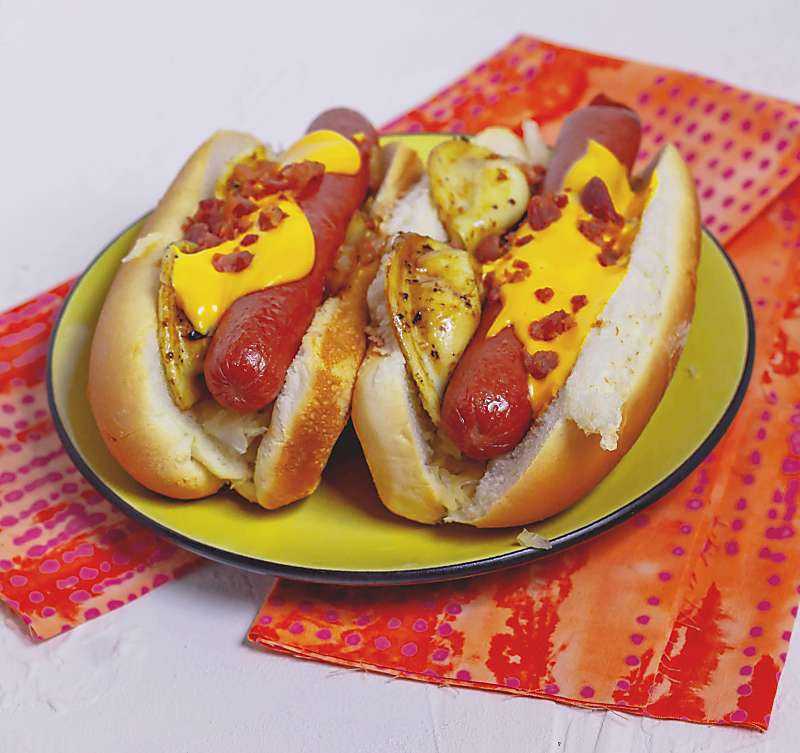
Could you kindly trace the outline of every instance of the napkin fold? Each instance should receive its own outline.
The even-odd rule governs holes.
[[[757,336],[754,375],[740,413],[718,447],[689,478],[658,503],[604,535],[529,566],[460,582],[413,587],[341,588],[279,581],[248,632],[250,640],[265,647],[304,657],[416,679],[550,698],[576,705],[609,708],[656,717],[766,729],[797,608],[800,540],[794,535],[800,477],[800,182],[800,111],[797,106],[741,90],[705,77],[584,52],[521,36],[458,81],[386,127],[391,132],[440,131],[475,132],[491,124],[517,127],[524,118],[535,118],[551,142],[564,116],[600,92],[633,106],[643,119],[642,163],[669,140],[678,147],[695,175],[705,225],[723,241],[746,285],[755,309]]]

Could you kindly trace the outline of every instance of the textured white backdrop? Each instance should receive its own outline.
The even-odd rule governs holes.
[[[0,0],[0,309],[76,273],[121,228],[152,206],[187,154],[210,131],[221,126],[241,128],[285,144],[320,108],[341,103],[359,107],[379,124],[415,104],[522,31],[569,44],[695,71],[800,102],[800,67],[797,50],[800,7],[796,0],[757,3],[681,1],[553,2],[351,2],[166,2],[49,2]],[[771,731],[765,734],[639,719],[613,713],[578,711],[548,702],[480,692],[438,688],[267,654],[243,645],[243,636],[270,580],[213,564],[65,637],[34,647],[6,614],[0,614],[0,750],[15,753],[50,751],[237,751],[463,751],[714,753],[733,751],[773,753],[797,749],[796,720],[800,715],[800,658],[793,652],[782,678]]]

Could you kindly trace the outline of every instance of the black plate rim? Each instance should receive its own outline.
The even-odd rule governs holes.
[[[88,273],[111,245],[150,213],[146,213],[115,236],[95,257],[76,281],[64,302],[52,330],[47,359],[46,382],[48,404],[57,433],[72,462],[96,490],[130,517],[181,547],[204,558],[253,572],[299,581],[336,585],[373,586],[394,585],[410,585],[457,580],[523,565],[556,553],[595,536],[623,522],[660,499],[687,477],[710,453],[719,442],[741,406],[752,374],[756,337],[754,315],[747,291],[735,265],[720,242],[706,227],[702,228],[722,254],[736,280],[746,313],[748,344],[744,367],[732,399],[712,431],[686,460],[655,486],[617,510],[595,521],[552,540],[550,549],[526,549],[485,558],[441,566],[390,571],[338,570],[289,565],[246,556],[197,541],[147,517],[108,487],[83,457],[64,426],[57,408],[53,385],[52,356],[64,314],[74,294]]]

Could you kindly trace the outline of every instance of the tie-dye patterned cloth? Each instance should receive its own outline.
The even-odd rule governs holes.
[[[766,728],[796,611],[800,546],[794,527],[800,484],[800,183],[800,111],[793,105],[745,92],[706,78],[571,50],[522,36],[434,98],[388,125],[390,131],[475,131],[492,124],[517,126],[524,117],[536,118],[551,141],[565,115],[600,92],[634,106],[645,122],[641,160],[646,160],[667,140],[676,144],[695,173],[705,224],[724,242],[745,281],[754,305],[758,335],[755,373],[740,414],[716,451],[682,484],[660,502],[604,536],[527,567],[458,583],[400,588],[339,588],[280,582],[264,604],[250,631],[251,640],[270,648],[306,657],[423,680],[531,695],[661,717]]]
[[[68,458],[55,431],[48,411],[44,375],[49,334],[71,284],[66,283],[0,316],[0,599],[22,618],[34,638],[46,639],[130,602],[188,569],[196,560],[194,556],[163,541],[125,516],[91,488]]]

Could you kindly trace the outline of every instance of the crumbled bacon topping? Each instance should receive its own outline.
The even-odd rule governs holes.
[[[574,295],[570,301],[573,314],[577,312],[588,304],[588,299],[586,295]]]
[[[259,230],[266,231],[276,228],[282,221],[288,217],[288,214],[282,210],[278,205],[271,205],[260,212],[258,220]]]
[[[226,240],[231,240],[241,233],[246,231],[250,224],[249,215],[257,209],[257,205],[247,199],[240,196],[231,196],[223,200],[211,198],[200,201],[195,215],[187,219],[183,226],[184,238],[197,246],[196,250],[200,250],[217,245]]]
[[[606,224],[598,220],[580,220],[578,224],[579,232],[593,244],[601,247],[606,243],[605,238],[605,234],[607,230]]]
[[[196,250],[200,250],[218,245],[221,241],[220,237],[210,231],[208,224],[197,222],[189,225],[184,234],[185,239],[196,245]]]
[[[600,254],[597,255],[597,259],[601,266],[606,267],[615,265],[621,257],[621,254],[612,247],[610,246],[603,249]]]
[[[528,208],[527,217],[532,230],[539,231],[544,229],[561,217],[561,212],[553,196],[549,194],[545,195],[536,195],[531,198]]]
[[[593,217],[603,223],[612,223],[621,227],[624,223],[624,219],[616,210],[607,187],[602,179],[596,176],[588,181],[581,192],[580,199],[582,207]]]
[[[600,248],[601,252],[597,256],[598,262],[604,267],[616,264],[623,254],[617,247],[621,230],[624,226],[624,218],[616,211],[606,185],[600,178],[595,176],[584,186],[581,195],[581,203],[585,211],[590,214],[591,219],[581,220],[578,224],[578,231],[592,243]]]
[[[534,294],[537,300],[541,303],[546,303],[554,297],[554,292],[552,288],[548,287],[543,287],[536,290]]]
[[[486,237],[479,243],[475,250],[475,257],[481,263],[486,263],[497,260],[507,252],[508,246],[499,235],[494,234]]]
[[[614,225],[594,220],[581,220],[578,225],[579,232],[592,243],[600,248],[600,252],[597,256],[598,262],[604,267],[611,266],[617,263],[624,253],[615,246],[618,236],[618,228]]]
[[[239,197],[232,197],[229,201],[230,210],[233,216],[239,218],[246,217],[255,211],[257,207],[254,203],[245,198]]]
[[[281,178],[286,181],[286,185],[278,190],[289,190],[294,192],[298,196],[302,197],[314,192],[317,189],[325,171],[324,165],[320,163],[311,161],[306,161],[298,163],[293,163],[286,166],[281,170]]]
[[[554,351],[540,350],[531,355],[526,352],[524,355],[524,361],[525,367],[528,372],[534,379],[541,380],[545,378],[552,371],[558,366],[559,360],[558,354]]]
[[[215,253],[212,258],[212,264],[215,270],[222,273],[238,273],[249,267],[254,257],[251,253],[245,250],[239,250],[227,254]]]
[[[484,288],[488,302],[495,302],[500,300],[500,287],[495,276],[494,272],[490,272],[484,279]]]
[[[197,251],[212,247],[233,239],[249,230],[252,223],[251,215],[259,208],[255,202],[277,193],[290,190],[296,197],[302,197],[317,189],[325,170],[322,164],[310,161],[289,164],[283,167],[269,160],[247,159],[235,165],[225,185],[225,199],[210,198],[200,201],[194,215],[187,218],[183,225],[184,238],[196,245],[191,251]],[[276,227],[286,215],[277,207],[272,207],[259,214],[259,228],[263,231]]]
[[[319,181],[324,173],[324,167],[321,163],[309,161],[294,163],[281,167],[276,163],[268,160],[252,160],[239,163],[234,168],[225,186],[231,194],[258,200],[281,191],[293,191],[299,196],[305,195],[318,187]]]
[[[575,319],[561,308],[538,320],[533,321],[529,327],[529,333],[532,339],[539,341],[544,341],[549,342],[576,326]]]
[[[515,268],[513,272],[506,277],[506,282],[513,283],[521,282],[530,277],[531,271],[528,265],[523,267],[519,267]]]
[[[259,199],[271,192],[265,189],[279,176],[281,170],[277,163],[269,160],[248,159],[235,165],[226,183],[226,189],[229,194]]]
[[[544,180],[546,169],[540,165],[536,165],[532,166],[521,162],[518,166],[524,174],[532,194],[537,194],[541,192]]]
[[[514,244],[517,248],[525,245],[529,243],[529,242],[533,240],[533,235],[529,234],[521,236],[515,240]]]

